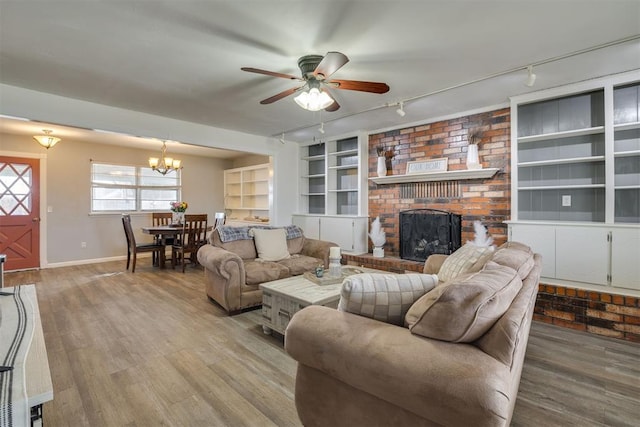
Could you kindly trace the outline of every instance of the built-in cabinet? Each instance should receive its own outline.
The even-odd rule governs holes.
[[[336,242],[346,251],[359,252],[367,252],[367,237],[368,219],[366,215],[367,207],[367,160],[366,135],[362,134],[300,146],[300,172],[298,213],[293,216],[293,223],[303,228],[306,236]]]
[[[227,223],[269,223],[272,200],[272,180],[271,165],[268,163],[257,165],[225,170],[224,175],[225,201],[225,209],[227,216]]]
[[[512,219],[509,224],[511,238],[528,243],[544,256],[543,277],[560,281],[640,290],[640,72],[637,71],[512,98],[512,119]]]

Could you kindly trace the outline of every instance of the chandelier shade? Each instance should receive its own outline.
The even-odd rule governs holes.
[[[167,142],[163,141],[160,158],[156,157],[151,157],[148,159],[149,165],[151,169],[164,175],[172,171],[177,171],[182,169],[181,160],[175,159],[171,157],[166,157],[166,143]]]
[[[294,98],[295,102],[302,108],[311,111],[317,111],[325,109],[334,103],[334,101],[328,93],[319,88],[319,83],[315,81],[309,81],[309,89],[302,92]]]
[[[61,140],[60,138],[49,135],[53,132],[50,130],[43,130],[44,135],[39,135],[33,136],[34,140],[35,140],[41,145],[47,149],[51,148]]]

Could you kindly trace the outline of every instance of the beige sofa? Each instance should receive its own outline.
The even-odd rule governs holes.
[[[537,291],[542,259],[523,244],[509,243],[488,255],[475,256],[457,276],[433,286],[410,306],[404,317],[404,324],[390,324],[370,318],[382,315],[379,308],[363,310],[366,304],[342,300],[354,296],[346,294],[344,281],[340,305],[346,312],[311,305],[292,317],[285,334],[285,349],[298,363],[295,391],[295,402],[300,419],[305,426],[508,426],[514,409]],[[444,256],[435,256],[425,262],[425,273],[437,273],[446,260]],[[348,311],[369,310],[365,317]],[[375,304],[384,299],[378,289]]]
[[[200,248],[197,255],[199,263],[204,266],[207,296],[232,314],[243,309],[261,305],[262,301],[262,292],[258,287],[262,283],[302,274],[306,271],[311,271],[320,265],[328,267],[329,248],[338,245],[329,242],[306,238],[298,226],[289,226],[276,228],[268,227],[244,227],[222,226],[212,232],[209,238],[209,243]],[[259,249],[256,243],[263,243],[261,258]],[[272,235],[279,230],[285,237]],[[254,238],[253,233],[263,233]],[[266,236],[261,240],[257,239],[264,234]],[[270,251],[274,253],[264,255]],[[278,249],[277,243],[281,243]]]

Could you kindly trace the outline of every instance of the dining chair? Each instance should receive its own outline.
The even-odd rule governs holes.
[[[200,247],[206,243],[206,234],[208,223],[208,214],[189,214],[185,216],[182,232],[178,241],[172,245],[172,269],[178,263],[182,263],[182,271],[184,274],[187,260],[194,265],[197,263],[197,252]]]
[[[137,253],[152,252],[153,255],[158,257],[160,267],[164,267],[165,258],[164,253],[165,246],[160,243],[156,242],[149,244],[136,244],[134,233],[131,226],[131,219],[129,214],[122,214],[122,221],[127,243],[127,262],[126,269],[128,270],[131,263],[132,266],[132,273],[134,273],[137,259]]]
[[[173,214],[170,212],[152,212],[152,226],[171,226],[173,219]],[[155,235],[153,240],[157,243],[164,243],[165,246],[170,246],[174,244],[174,238],[170,237],[166,237],[161,235]],[[157,265],[159,262],[154,252],[153,257],[154,265]]]

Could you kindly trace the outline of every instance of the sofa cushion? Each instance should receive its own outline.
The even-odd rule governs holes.
[[[509,242],[506,244],[501,246],[496,252],[491,259],[494,262],[498,264],[510,267],[517,271],[521,279],[525,279],[533,268],[534,264],[534,255],[532,251],[528,246],[519,243]]]
[[[290,276],[289,269],[285,266],[275,262],[267,262],[258,259],[254,260],[244,260],[245,276],[245,285],[255,285],[270,281],[276,280],[288,277]]]
[[[249,234],[253,236],[258,256],[261,260],[268,261],[279,261],[290,257],[287,247],[286,237],[286,233],[284,229],[260,229],[254,228],[250,230]]]
[[[244,240],[237,240],[226,242],[221,241],[218,230],[216,229],[211,233],[210,240],[212,245],[236,254],[241,258],[245,260],[248,259],[256,259],[257,254],[254,242],[252,239]]]
[[[446,258],[437,274],[438,278],[441,282],[447,282],[462,274],[475,272],[479,271],[490,258],[493,253],[493,247],[476,246],[472,243],[467,243]]]
[[[489,261],[480,272],[472,273],[461,276],[432,290],[419,299],[408,311],[405,318],[405,323],[414,334],[450,342],[473,342],[490,329],[493,325],[507,310],[522,286],[522,281],[515,270]]]
[[[293,255],[289,258],[278,261],[278,265],[279,264],[283,265],[289,269],[290,275],[294,276],[303,274],[304,272],[316,270],[314,269],[324,262],[320,259],[300,254],[295,254],[297,255]]]
[[[437,276],[425,274],[380,274],[363,273],[350,276],[343,281],[338,310],[348,312],[381,321],[402,326],[406,313],[415,301],[437,285],[438,281]]]

